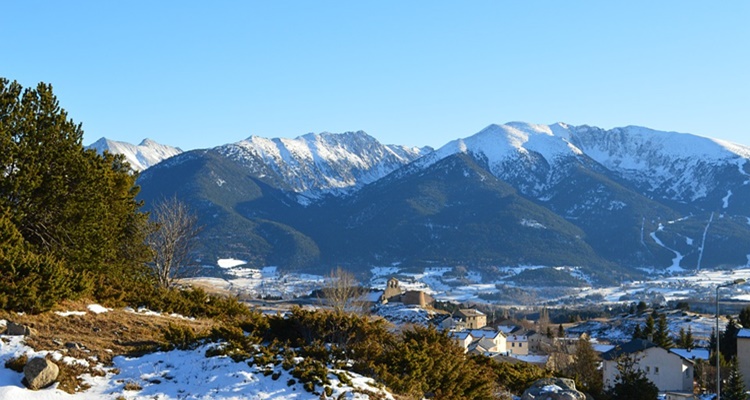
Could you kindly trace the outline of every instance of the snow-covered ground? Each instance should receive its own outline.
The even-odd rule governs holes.
[[[660,271],[645,271],[656,278],[644,281],[628,282],[612,287],[594,287],[589,284],[590,278],[578,267],[554,267],[565,272],[585,283],[583,287],[537,287],[519,286],[512,280],[517,274],[546,267],[536,265],[497,267],[496,279],[489,279],[477,271],[465,270],[460,274],[456,274],[456,268],[449,266],[426,268],[417,272],[395,265],[371,268],[369,281],[363,283],[374,289],[384,289],[389,278],[396,277],[404,290],[422,290],[441,301],[491,303],[507,305],[537,305],[542,303],[552,306],[556,304],[574,305],[589,302],[600,304],[646,301],[649,305],[654,302],[684,300],[710,302],[714,299],[716,285],[740,279],[750,280],[750,268],[745,267],[732,270],[708,270],[690,271],[674,268],[665,276],[660,275]],[[249,268],[241,260],[225,259],[217,263],[226,273],[227,278],[195,278],[187,280],[216,288],[249,298],[279,298],[285,300],[306,296],[323,285],[326,277],[318,275],[286,273],[275,267]],[[725,288],[720,291],[723,300],[750,301],[750,283]],[[509,289],[514,288],[530,296],[525,299],[515,296],[496,299]]]
[[[0,335],[0,400],[56,400],[71,399],[78,400],[121,399],[134,400],[221,399],[225,400],[236,399],[272,399],[285,400],[320,399],[320,394],[307,393],[300,382],[291,383],[293,377],[280,366],[275,366],[272,373],[264,373],[256,367],[243,362],[237,363],[225,356],[205,357],[206,352],[213,344],[200,347],[194,350],[179,350],[152,353],[141,357],[115,357],[111,366],[97,366],[104,376],[84,375],[84,380],[91,388],[72,395],[57,389],[56,385],[37,391],[31,391],[22,385],[23,374],[3,367],[6,361],[26,354],[29,359],[50,354],[54,360],[70,364],[79,362],[89,366],[95,360],[80,360],[66,356],[61,352],[36,351],[25,345],[23,337]],[[365,392],[376,393],[386,399],[393,399],[392,395],[378,388],[372,380],[350,372],[332,370],[329,374],[333,398],[366,400],[370,398]],[[352,383],[342,382],[339,376],[342,372],[348,375]],[[5,327],[6,321],[0,320],[0,327]],[[140,389],[128,390],[125,386]]]

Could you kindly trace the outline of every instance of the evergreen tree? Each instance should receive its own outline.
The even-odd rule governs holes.
[[[653,340],[653,337],[655,333],[655,321],[653,315],[649,315],[646,320],[645,326],[642,333],[644,338],[651,340]]]
[[[645,338],[641,329],[640,324],[636,324],[632,337],[632,339],[645,339]]]
[[[686,349],[690,349],[694,348],[694,340],[692,332],[692,329],[689,325],[687,331],[683,328],[680,329],[678,340],[676,342],[677,347]]]
[[[603,379],[602,375],[598,369],[600,361],[598,354],[590,343],[588,335],[583,334],[579,339],[577,344],[573,362],[570,367],[570,374],[576,382],[576,387],[580,390],[596,398],[600,397],[603,389]]]
[[[0,213],[0,267],[3,271],[0,275],[0,308],[32,313],[46,311],[63,298],[72,296],[73,280],[72,274],[64,268],[63,264],[51,256],[47,256],[34,254],[10,220],[7,211]]]
[[[737,335],[740,329],[737,323],[734,319],[730,317],[724,332],[720,336],[720,349],[723,356],[726,360],[730,360],[736,356],[737,352],[737,348],[736,344],[737,340]]]
[[[741,310],[738,317],[740,325],[745,328],[750,328],[750,306],[747,306]]]
[[[653,342],[659,346],[665,349],[669,349],[673,347],[673,341],[670,339],[669,334],[668,325],[665,314],[660,314],[656,330],[653,336]]]
[[[617,366],[619,374],[616,379],[614,386],[606,393],[610,396],[610,400],[657,400],[659,391],[655,384],[646,377],[645,373],[636,367],[636,363],[634,359],[623,356],[617,362]]]
[[[722,389],[721,398],[725,400],[748,400],[747,390],[744,383],[744,378],[739,370],[737,360],[733,359],[730,363],[730,372],[726,383]]]
[[[84,294],[96,288],[98,294],[133,287],[132,280],[146,275],[145,262],[148,250],[144,243],[144,229],[147,215],[139,212],[141,204],[134,199],[139,189],[135,186],[135,177],[122,156],[98,155],[94,150],[84,150],[82,143],[83,132],[80,124],[74,123],[60,106],[49,85],[41,83],[34,89],[23,90],[19,84],[0,77],[0,209],[6,210],[6,217],[20,234],[28,250],[37,255],[54,257],[75,275],[73,293]]]
[[[492,398],[495,388],[491,372],[464,354],[464,350],[456,345],[444,332],[439,332],[433,328],[424,328],[417,325],[410,330],[403,331],[398,341],[392,344],[386,349],[377,363],[376,374],[395,392],[419,398],[428,397],[435,399],[455,400],[485,399]]]
[[[561,338],[565,336],[565,332],[562,324],[559,324],[557,333],[557,337],[559,337]]]

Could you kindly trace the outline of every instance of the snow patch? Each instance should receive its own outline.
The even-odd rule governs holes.
[[[76,316],[82,316],[88,314],[84,311],[67,311],[63,312],[59,311],[56,311],[55,314],[64,317],[75,315]]]
[[[729,200],[733,193],[732,190],[728,190],[727,194],[726,196],[722,198],[723,203],[723,207],[724,209],[728,208],[729,204]]]
[[[217,265],[221,268],[233,268],[242,265],[247,264],[247,261],[235,259],[229,258],[231,259],[220,259],[217,261]]]
[[[532,219],[522,219],[520,223],[523,226],[532,228],[537,229],[547,229],[546,226]]]
[[[91,304],[87,306],[87,307],[89,311],[95,314],[100,314],[105,313],[111,311],[111,309],[107,308],[104,307],[98,304]]]

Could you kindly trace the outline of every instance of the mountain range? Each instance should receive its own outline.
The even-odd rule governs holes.
[[[174,194],[192,206],[204,226],[199,251],[206,264],[214,264],[216,258],[237,257],[256,265],[276,265],[289,269],[328,269],[338,265],[353,269],[396,264],[407,267],[463,265],[479,269],[484,274],[498,273],[496,267],[517,265],[580,266],[596,284],[637,277],[646,271],[675,272],[684,269],[729,268],[750,263],[750,147],[688,134],[658,131],[632,126],[607,130],[589,126],[541,125],[514,122],[503,125],[491,125],[476,134],[451,142],[438,149],[385,145],[363,132],[309,134],[293,139],[268,139],[256,137],[214,148],[182,152],[144,170],[138,180],[146,204]]]

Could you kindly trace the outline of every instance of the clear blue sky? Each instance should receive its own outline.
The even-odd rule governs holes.
[[[493,123],[520,121],[547,124],[558,122],[594,125],[604,128],[631,125],[698,134],[750,145],[750,1],[735,1],[387,1],[29,1],[4,1],[0,9],[0,75],[30,87],[41,81],[51,83],[62,105],[74,120],[83,123],[86,145],[101,137],[136,143],[145,137],[187,149],[210,147],[254,136],[293,137],[310,132],[364,130],[385,143],[440,146],[453,139],[470,135]]]

